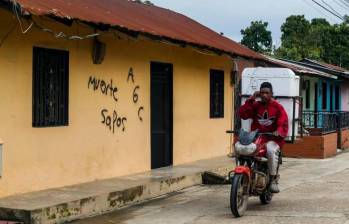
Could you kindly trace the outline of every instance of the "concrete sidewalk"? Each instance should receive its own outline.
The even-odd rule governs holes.
[[[0,199],[0,220],[22,221],[27,224],[52,223],[62,223],[73,220],[96,215],[116,210],[123,207],[137,203],[202,183],[202,173],[206,171],[214,172],[219,174],[226,175],[235,165],[234,159],[225,156],[207,160],[203,160],[188,164],[172,167],[159,169],[143,173],[133,175],[98,181],[60,188],[47,190],[14,196]]]
[[[258,197],[250,197],[246,214],[241,218],[234,218],[230,209],[230,195],[231,185],[199,185],[179,191],[151,201],[99,216],[81,220],[74,221],[73,224],[195,224],[315,224],[349,224],[349,153],[344,153],[335,157],[323,160],[313,159],[298,159],[284,158],[284,162],[281,168],[280,193],[275,195],[271,203],[267,205],[262,205]]]

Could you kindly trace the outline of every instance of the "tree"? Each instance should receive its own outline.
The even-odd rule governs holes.
[[[299,60],[309,55],[310,51],[307,41],[307,38],[309,35],[311,25],[309,21],[305,19],[304,15],[300,16],[301,15],[292,15],[286,19],[286,21],[281,27],[282,34],[281,39],[282,43],[280,48],[275,53],[284,58],[288,59]]]
[[[330,48],[327,53],[325,60],[329,63],[331,63],[344,67],[349,68],[349,28],[348,24],[344,23],[340,24],[335,24],[333,27],[332,33],[331,44]]]
[[[271,32],[267,30],[268,24],[267,22],[257,21],[252,21],[250,26],[240,31],[243,36],[241,43],[251,49],[258,52],[263,53],[270,53],[272,50],[272,39]]]
[[[318,60],[329,63],[349,68],[349,28],[348,23],[344,22],[340,24],[331,25],[326,19],[320,18],[316,18],[310,21],[306,20],[304,16],[292,15],[286,19],[285,23],[281,27],[282,34],[281,41],[282,41],[281,46],[273,53],[278,57],[294,60],[299,60],[304,58],[308,58]]]
[[[326,19],[322,19],[316,18],[311,21],[311,26],[310,31],[308,39],[307,37],[308,46],[313,49],[316,49],[317,53],[316,57],[312,55],[310,55],[307,57],[319,60],[328,61],[328,53],[331,52],[333,45],[333,39],[332,41],[333,33],[333,27]]]
[[[316,18],[311,21],[310,26],[309,34],[306,38],[306,43],[309,50],[308,55],[307,57],[312,58],[318,60],[325,59],[329,51],[331,51],[332,44],[331,41],[332,35],[331,33],[333,28],[329,22],[325,19],[321,18]]]
[[[348,15],[344,15],[344,23],[349,24],[349,16]]]

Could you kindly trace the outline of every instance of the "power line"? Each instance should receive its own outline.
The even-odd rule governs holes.
[[[341,20],[344,21],[343,17],[339,15],[338,15],[326,7],[314,0],[310,0],[325,10]]]
[[[331,5],[327,3],[323,0],[320,0],[326,5],[334,12],[338,15],[341,15],[341,13],[340,13],[334,9]]]
[[[346,6],[349,10],[349,5],[346,1],[342,0],[339,0]]]
[[[330,17],[322,11],[306,0],[303,0],[308,6],[316,11],[320,14],[324,16],[324,18],[326,18],[331,21],[335,23],[336,21],[331,17]]]
[[[345,10],[347,10],[347,8],[342,2],[335,0],[334,1],[335,3]]]

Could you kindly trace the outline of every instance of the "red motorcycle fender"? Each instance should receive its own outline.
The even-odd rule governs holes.
[[[249,167],[243,166],[239,166],[235,168],[234,173],[237,174],[242,174],[247,175],[247,176],[250,180],[251,176],[251,171]]]

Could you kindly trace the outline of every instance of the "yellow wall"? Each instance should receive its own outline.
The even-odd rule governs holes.
[[[225,155],[229,152],[229,137],[224,131],[230,128],[232,93],[232,88],[229,83],[232,64],[228,57],[211,56],[199,53],[188,47],[182,48],[177,46],[153,42],[143,38],[135,39],[119,34],[110,33],[103,35],[100,39],[107,44],[107,52],[103,65],[93,65],[91,58],[92,40],[72,41],[54,38],[51,34],[40,31],[34,27],[26,34],[22,34],[18,25],[0,47],[0,122],[0,137],[4,142],[3,175],[0,179],[0,197],[13,194],[33,191],[85,182],[150,170],[150,61],[173,63],[174,72],[174,137],[174,165],[192,161]],[[33,46],[69,50],[70,58],[69,91],[69,126],[50,128],[32,128],[32,56]],[[209,119],[209,72],[210,68],[225,70],[225,119]],[[119,90],[117,103],[111,98],[87,88],[88,80],[91,75],[107,81],[112,80]],[[117,111],[121,116],[128,117],[124,133],[118,128],[114,134],[102,123],[101,110],[104,108]],[[47,19],[34,18],[45,26],[57,31],[81,35],[93,32],[82,25],[74,24],[71,28],[54,23]],[[0,8],[0,42],[5,35],[18,21],[8,12]],[[140,86],[138,104],[133,104],[132,93],[136,84]],[[135,85],[126,81],[130,66],[134,69]],[[138,118],[137,113],[139,106],[144,106],[143,123]]]

